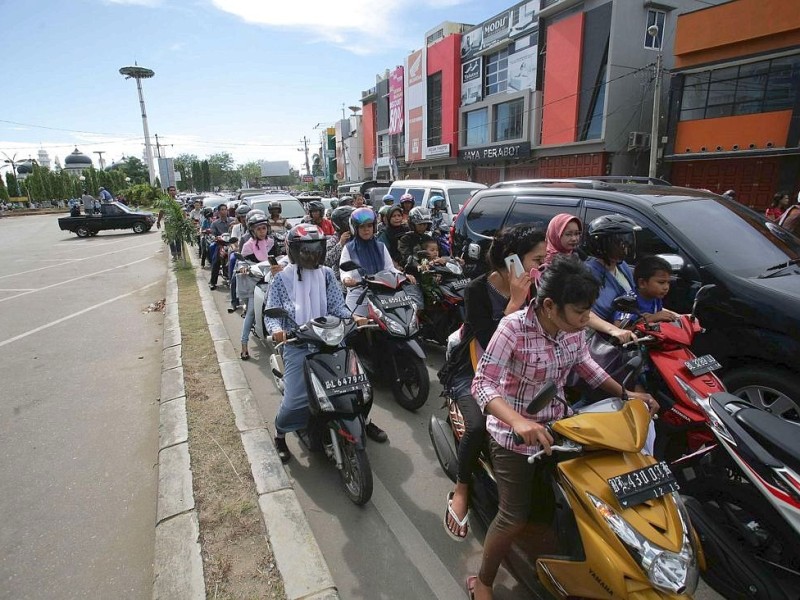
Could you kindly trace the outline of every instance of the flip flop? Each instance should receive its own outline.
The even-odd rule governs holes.
[[[474,591],[477,579],[477,576],[470,576],[466,578],[465,586],[468,598],[471,600],[474,600]]]
[[[443,525],[446,532],[454,541],[463,542],[468,534],[468,513],[460,520],[452,508],[452,500],[454,493],[450,491],[447,496],[447,508],[443,520]],[[459,535],[451,530],[448,526],[448,516],[455,522],[459,529],[459,530],[464,532],[463,535]]]

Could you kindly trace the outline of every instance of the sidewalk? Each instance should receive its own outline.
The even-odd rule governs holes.
[[[199,269],[193,253],[188,251],[196,270],[196,281],[226,391],[249,463],[258,494],[258,502],[270,545],[289,600],[338,600],[339,596],[329,569],[299,503],[291,482],[275,450],[272,440],[240,364],[238,355],[223,324],[205,280],[207,274]],[[153,600],[199,600],[206,598],[200,549],[198,520],[193,498],[183,377],[177,284],[173,269],[169,265],[165,311],[159,437],[159,477]]]

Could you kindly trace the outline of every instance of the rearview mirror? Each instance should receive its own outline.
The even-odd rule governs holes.
[[[345,271],[351,271],[359,269],[360,267],[358,264],[352,261],[347,261],[339,265],[340,270]]]
[[[670,264],[671,272],[674,274],[676,274],[683,270],[685,266],[685,261],[681,256],[674,254],[658,254],[657,256],[665,260]]]
[[[266,317],[278,319],[279,318],[283,318],[288,316],[288,312],[284,309],[279,307],[275,307],[271,308],[264,309],[264,314]]]
[[[620,296],[614,299],[612,306],[615,311],[628,313],[639,314],[637,297],[627,294],[626,295]]]
[[[701,287],[697,292],[694,299],[691,314],[691,318],[694,319],[696,315],[696,310],[699,303],[705,300],[712,295],[717,286],[714,284],[708,284]]]
[[[536,394],[526,408],[526,412],[529,414],[536,414],[545,408],[556,398],[557,390],[556,384],[551,380],[546,383]]]

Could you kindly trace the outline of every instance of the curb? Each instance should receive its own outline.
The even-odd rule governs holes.
[[[261,414],[240,363],[239,357],[221,319],[212,295],[206,283],[206,273],[198,268],[196,256],[190,249],[188,253],[194,266],[198,289],[228,398],[235,417],[235,423],[249,461],[258,497],[258,503],[277,567],[282,577],[287,600],[338,600],[339,596],[329,569],[295,493],[293,486],[275,450],[271,435]],[[168,296],[167,309],[169,314],[170,300]],[[175,315],[177,321],[177,304],[175,304]],[[175,274],[170,270],[173,283]]]
[[[181,353],[181,335],[178,316],[178,294],[175,273],[168,266],[166,290],[162,358],[161,389],[159,415],[158,488],[154,564],[153,600],[202,600],[206,598],[199,536],[199,522],[194,502],[188,443],[188,433]]]

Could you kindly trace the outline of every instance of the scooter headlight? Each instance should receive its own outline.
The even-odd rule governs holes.
[[[324,387],[322,383],[314,373],[310,373],[310,378],[315,395],[321,411],[326,412],[334,412],[335,410],[333,405],[328,397]]]
[[[329,328],[321,327],[312,324],[312,330],[327,346],[338,346],[343,340],[345,331],[344,324],[341,320],[335,327]]]
[[[602,500],[587,492],[590,501],[631,555],[639,564],[654,587],[662,591],[673,594],[693,594],[697,586],[699,578],[699,570],[696,554],[689,530],[688,516],[680,498],[675,492],[672,495],[677,505],[682,525],[682,540],[681,550],[677,553],[663,549],[644,537],[618,513]]]
[[[387,326],[391,333],[401,336],[405,334],[405,330],[402,325],[392,318],[387,316],[385,322]]]

